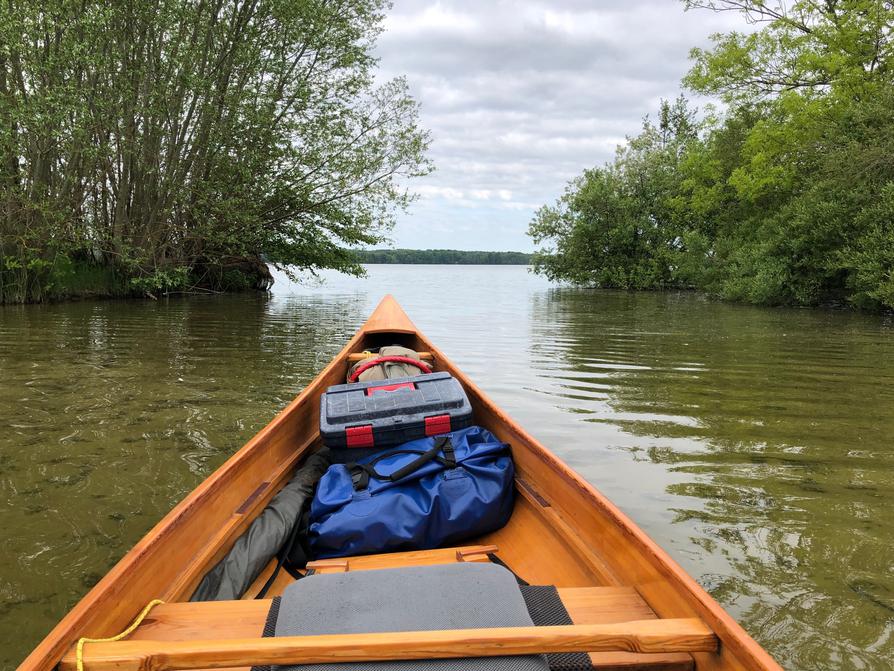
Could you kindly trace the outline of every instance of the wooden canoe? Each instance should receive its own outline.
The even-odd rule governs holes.
[[[613,504],[507,416],[430,341],[414,325],[393,298],[387,295],[341,353],[271,422],[159,522],[51,631],[20,666],[24,670],[75,669],[75,645],[81,637],[110,637],[124,630],[152,599],[163,600],[131,635],[117,643],[88,643],[84,650],[86,669],[243,668],[273,660],[314,661],[374,660],[577,650],[588,652],[595,669],[720,670],[780,670],[778,664],[689,575]],[[329,386],[343,381],[347,366],[364,348],[396,343],[430,353],[434,370],[448,371],[466,387],[477,422],[511,445],[517,471],[517,504],[507,527],[459,547],[322,561],[315,568],[320,572],[464,561],[487,561],[487,553],[496,551],[500,559],[531,584],[555,584],[574,624],[563,627],[539,627],[351,636],[260,638],[270,599],[293,579],[282,571],[266,600],[251,599],[274,567],[269,566],[242,601],[193,603],[187,601],[204,573],[218,561],[319,441],[318,420],[320,394]]]

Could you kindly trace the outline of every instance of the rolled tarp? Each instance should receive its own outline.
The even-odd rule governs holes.
[[[302,511],[312,498],[315,486],[330,464],[328,450],[324,449],[308,458],[292,478],[274,497],[245,533],[239,537],[227,555],[205,575],[190,600],[197,601],[234,600],[239,599],[291,537],[295,525],[300,524]]]

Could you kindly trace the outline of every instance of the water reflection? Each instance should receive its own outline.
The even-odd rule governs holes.
[[[617,503],[723,603],[789,669],[876,669],[894,666],[894,588],[890,515],[894,465],[890,437],[894,432],[894,344],[885,318],[808,310],[768,310],[719,304],[688,294],[634,294],[555,289],[518,267],[376,267],[364,281],[332,276],[322,288],[277,283],[273,297],[238,296],[0,308],[0,524],[6,541],[0,548],[0,641],[0,668],[12,667],[60,617],[146,530],[279,410],[329,361],[385,291],[394,293],[415,321],[515,418]]]
[[[617,294],[559,290],[533,297],[534,331],[556,331],[557,338],[540,340],[535,358],[562,362],[547,374],[583,421],[613,425],[629,436],[623,446],[678,478],[666,484],[663,501],[672,518],[673,545],[698,548],[677,556],[693,574],[790,668],[875,668],[894,657],[894,592],[890,553],[894,540],[890,519],[893,456],[891,451],[894,347],[888,330],[877,318],[810,311],[771,311],[715,304],[690,296]],[[611,493],[623,506],[638,494],[629,490]]]
[[[356,296],[337,300],[268,299],[264,296],[238,296],[162,302],[109,302],[3,308],[0,324],[0,464],[2,468],[0,522],[5,537],[0,552],[0,640],[13,643],[0,650],[0,667],[9,669],[112,564],[167,511],[293,397],[338,350],[363,317],[365,302]]]

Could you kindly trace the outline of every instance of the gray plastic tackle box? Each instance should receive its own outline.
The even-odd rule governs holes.
[[[462,385],[447,372],[437,372],[418,376],[331,386],[321,397],[320,410],[320,429],[324,445],[334,449],[333,455],[336,461],[359,459],[375,451],[427,436],[451,432],[472,425],[472,408]]]

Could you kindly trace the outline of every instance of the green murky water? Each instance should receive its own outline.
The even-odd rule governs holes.
[[[741,621],[789,670],[882,669],[894,667],[894,328],[888,318],[836,312],[762,309],[714,303],[693,295],[598,292],[554,288],[517,267],[377,266],[365,282],[333,276],[323,287],[297,287],[281,278],[272,296],[241,296],[0,308],[0,639],[0,668],[12,668],[80,596],[156,521],[290,400],[339,349],[384,292],[394,292],[414,320],[518,420],[623,508]]]

